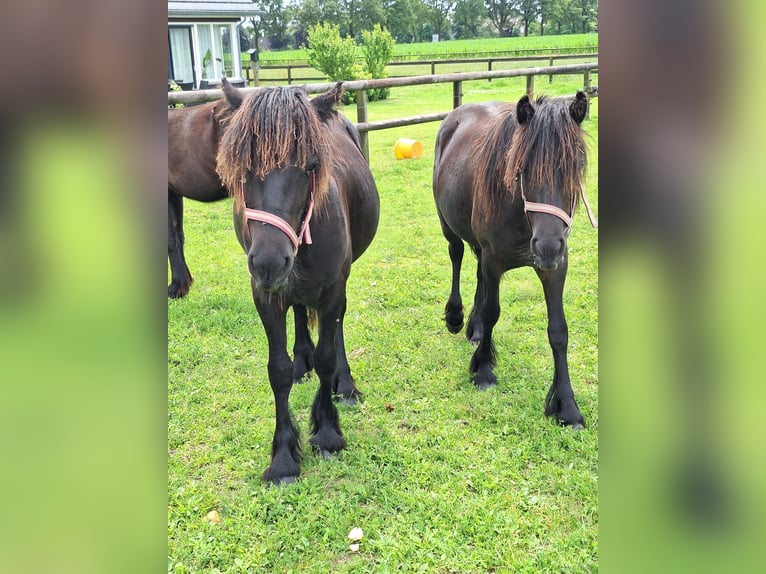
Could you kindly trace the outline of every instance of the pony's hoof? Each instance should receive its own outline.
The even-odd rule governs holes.
[[[296,376],[294,375],[293,379],[293,383],[294,385],[301,384],[309,380],[310,378],[310,373],[306,373],[302,375],[304,376]]]
[[[575,431],[580,431],[585,429],[585,427],[583,424],[578,422],[572,425],[572,430]]]
[[[472,381],[478,390],[484,391],[496,387],[498,382],[496,377],[490,369],[484,368],[476,372],[472,377]]]
[[[497,381],[483,381],[481,382],[475,382],[475,385],[477,389],[481,391],[485,391],[493,388],[497,386]]]
[[[460,322],[452,322],[446,318],[445,320],[446,326],[448,330],[451,334],[456,334],[460,332],[463,327],[464,323],[461,317]]]
[[[326,461],[328,461],[332,460],[333,456],[333,452],[330,451],[326,449],[320,449],[320,454],[322,458]]]
[[[349,406],[355,406],[361,397],[358,395],[352,395],[348,397],[341,395],[336,395],[335,397],[336,403]]]
[[[286,476],[281,478],[280,478],[277,484],[279,486],[287,485],[292,484],[296,482],[298,478],[297,476]]]
[[[309,379],[313,370],[313,366],[299,357],[294,360],[293,381],[294,384],[299,384]]]
[[[184,289],[173,285],[168,285],[168,299],[178,299],[182,298],[186,296],[188,292],[188,288]]]

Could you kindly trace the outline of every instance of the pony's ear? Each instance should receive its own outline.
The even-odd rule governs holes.
[[[243,97],[239,90],[230,84],[226,77],[222,77],[222,87],[225,98],[231,107],[237,109],[242,103]]]
[[[528,96],[525,95],[517,102],[516,115],[519,124],[523,125],[528,121],[534,116],[535,111],[532,105]]]
[[[572,104],[570,105],[569,110],[570,115],[577,124],[580,125],[586,116],[588,103],[585,93],[581,91],[577,91],[575,98]]]
[[[334,106],[343,98],[343,93],[342,82],[337,82],[335,86],[326,92],[312,99],[311,103],[314,107],[322,121],[325,121],[334,115]]]

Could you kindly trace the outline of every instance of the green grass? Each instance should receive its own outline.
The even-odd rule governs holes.
[[[430,183],[437,122],[370,133],[371,167],[381,195],[381,218],[376,240],[352,270],[348,286],[346,341],[352,371],[365,399],[362,405],[338,407],[349,448],[332,461],[323,461],[306,449],[300,481],[285,488],[266,487],[259,478],[269,459],[274,407],[266,372],[267,343],[250,295],[245,259],[231,229],[231,205],[186,202],[187,258],[196,280],[186,300],[168,302],[168,569],[173,572],[597,572],[598,547],[597,236],[581,210],[569,240],[570,268],[564,297],[570,335],[569,360],[573,387],[589,427],[579,434],[557,426],[543,415],[543,401],[553,374],[542,289],[531,268],[508,272],[501,286],[501,316],[496,329],[498,388],[479,393],[469,381],[468,366],[473,349],[462,335],[449,335],[441,318],[449,291],[450,263],[434,208]],[[390,100],[369,104],[370,120],[447,110],[451,102],[451,84],[393,89]],[[523,80],[464,83],[465,102],[495,99],[514,101],[524,92]],[[598,211],[598,104],[595,100],[584,129],[591,135],[587,192],[594,209]],[[307,443],[309,411],[318,380],[314,377],[293,389],[291,409]],[[421,140],[425,155],[417,160],[394,160],[393,145],[399,136]],[[469,305],[475,284],[475,260],[467,253],[463,270],[463,298]],[[547,93],[573,93],[582,78],[571,76],[546,87]],[[357,525],[366,532],[358,553],[350,553],[346,534]],[[212,508],[221,513],[220,525],[204,521]],[[342,111],[354,119],[353,106]]]
[[[487,57],[494,53],[504,57],[531,53],[540,55],[541,59],[537,61],[515,62],[493,62],[493,70],[549,65],[547,57],[550,53],[567,54],[581,52],[584,47],[598,46],[598,34],[575,34],[556,36],[533,36],[526,38],[503,38],[468,40],[454,40],[435,43],[399,44],[395,45],[394,61],[403,61],[429,59],[453,59],[475,57]],[[262,52],[260,58],[260,66],[296,64],[306,65],[306,53],[301,50],[281,50],[283,51]],[[399,65],[387,67],[388,76],[403,76],[426,75],[431,73],[430,65]],[[277,69],[260,69],[259,74],[260,85],[286,85],[287,72],[285,67]],[[463,64],[441,64],[436,67],[436,73],[440,74],[456,72],[487,71],[487,63]],[[291,75],[295,84],[319,82],[325,76],[316,69],[310,68],[291,69]],[[557,65],[589,61],[594,58],[585,58],[581,60],[560,60],[553,63]],[[249,60],[243,56],[243,70],[249,70]]]
[[[409,59],[412,55],[421,58],[450,58],[467,57],[474,54],[486,55],[487,52],[516,52],[520,55],[532,52],[547,53],[552,50],[567,53],[598,45],[598,33],[584,34],[554,35],[504,38],[489,38],[470,40],[448,40],[434,43],[430,42],[399,44],[394,45],[394,60]],[[260,65],[270,65],[293,63],[304,63],[307,58],[303,49],[290,50],[266,51],[260,52]],[[243,67],[249,66],[249,56],[243,55]]]

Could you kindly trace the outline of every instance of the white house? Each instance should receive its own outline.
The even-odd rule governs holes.
[[[237,27],[248,16],[256,14],[255,6],[251,0],[168,0],[168,80],[174,80],[184,89],[194,89],[207,87],[208,83],[216,84],[224,74],[235,85],[244,85],[241,64],[239,38]]]

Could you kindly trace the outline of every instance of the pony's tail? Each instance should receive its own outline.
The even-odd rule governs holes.
[[[315,308],[308,308],[308,326],[310,330],[315,330],[318,322],[318,314]]]

